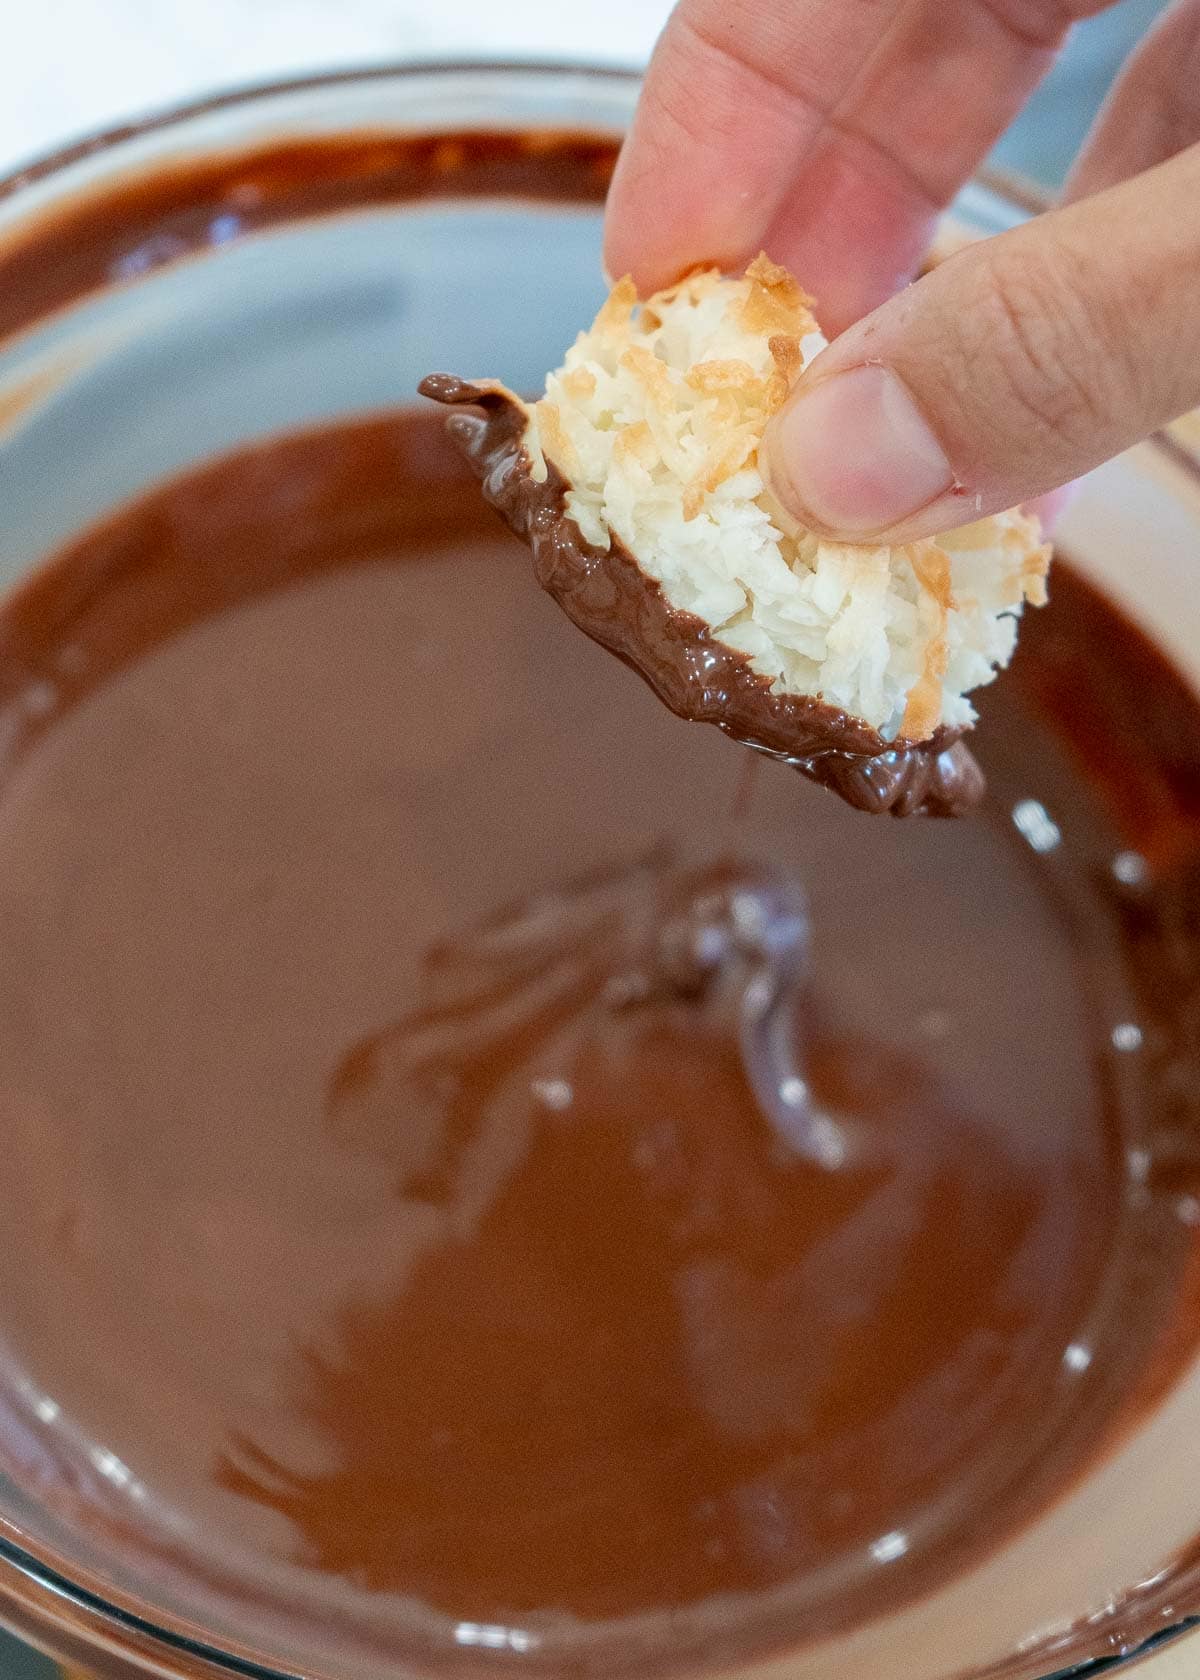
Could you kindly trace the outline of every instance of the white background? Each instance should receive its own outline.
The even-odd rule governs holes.
[[[642,65],[670,9],[670,0],[0,0],[0,172],[86,132],[196,95],[270,77],[386,59],[443,55],[573,57]],[[1001,149],[1001,161],[1051,182],[1060,178],[1118,61],[1166,0],[1121,0],[1121,4],[1077,30],[1071,49],[1021,125]]]
[[[0,170],[80,133],[200,93],[266,77],[382,59],[441,55],[575,57],[642,64],[671,8],[667,0],[345,0],[0,0]]]

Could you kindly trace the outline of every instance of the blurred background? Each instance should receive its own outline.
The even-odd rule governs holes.
[[[90,131],[215,90],[275,77],[391,59],[443,57],[574,58],[628,65],[643,65],[670,9],[670,0],[460,0],[193,0],[1,0],[4,34],[0,58],[0,175]],[[1060,182],[1122,60],[1167,4],[1167,0],[1123,0],[1105,13],[1079,26],[1062,57],[1024,115],[997,148],[994,162],[1052,188]],[[0,1680],[53,1680],[53,1667],[0,1635]]]
[[[208,91],[259,79],[390,58],[444,56],[576,57],[625,64],[643,64],[671,7],[668,0],[435,0],[0,0],[5,32],[0,57],[0,171],[88,130]],[[1114,72],[1130,46],[1164,8],[1167,0],[1125,0],[1078,28],[1068,51],[1024,120],[999,148],[1000,161],[1051,185],[1060,180]]]

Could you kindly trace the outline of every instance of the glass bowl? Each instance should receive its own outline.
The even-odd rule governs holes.
[[[0,183],[0,506],[5,511],[0,581],[9,586],[67,537],[156,480],[251,437],[402,402],[430,368],[489,369],[517,389],[535,386],[600,300],[600,200],[532,206],[513,189],[484,198],[455,197],[436,179],[436,148],[419,198],[389,173],[388,135],[474,130],[622,132],[637,96],[636,77],[589,67],[451,64],[366,70],[232,94],[85,141]],[[761,1680],[1041,1680],[1084,1664],[1137,1661],[1200,1610],[1200,1369],[1189,1370],[1122,1441],[1035,1522],[923,1598],[822,1641],[735,1669]],[[378,1680],[414,1666],[366,1624],[342,1631],[274,1583],[240,1577],[234,1559],[216,1592],[165,1569],[137,1545],[138,1501],[153,1498],[112,1454],[82,1439],[73,1444],[97,1488],[126,1514],[121,1538],[78,1530],[38,1477],[46,1430],[70,1432],[53,1399],[4,1361],[0,1345],[0,1620],[50,1652],[97,1675],[255,1676],[262,1680]],[[1063,545],[1200,686],[1200,441],[1186,425],[1093,473],[1062,529]],[[315,177],[300,200],[277,195],[269,180],[247,178],[234,201],[160,191],[165,166],[283,139],[367,134],[380,141],[375,161],[336,183],[337,208]],[[138,205],[137,234],[95,239],[79,261],[26,261],[27,235],[113,189]],[[1030,207],[983,180],[964,193],[946,236],[951,240],[1007,226]],[[547,1671],[515,1649],[489,1640],[466,1641],[447,1672]]]

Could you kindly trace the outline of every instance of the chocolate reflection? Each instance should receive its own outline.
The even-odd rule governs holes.
[[[548,1611],[588,1619],[680,1606],[833,1568],[841,1555],[921,1520],[965,1466],[970,1436],[990,1411],[999,1347],[978,1334],[983,1323],[1016,1344],[1037,1337],[1037,1294],[1020,1280],[1037,1245],[1038,1202],[1008,1160],[938,1093],[913,1058],[821,1030],[803,1070],[826,1147],[815,1153],[762,1101],[765,1043],[745,1025],[762,1003],[773,957],[794,1013],[807,931],[787,890],[737,870],[677,871],[659,856],[540,897],[431,952],[425,966],[428,1005],[352,1047],[331,1079],[329,1119],[341,1139],[387,1161],[404,1204],[438,1212],[392,1301],[345,1309],[327,1341],[300,1353],[294,1406],[327,1441],[332,1470],[302,1474],[250,1435],[236,1437],[218,1469],[222,1485],[287,1516],[311,1563],[373,1589],[410,1593],[453,1615],[489,1623]],[[799,1077],[796,1064],[769,1070],[776,1094]],[[950,1255],[962,1277],[951,1300],[944,1289]],[[854,1149],[844,1147],[840,1114],[853,1115]],[[947,1413],[947,1384],[964,1404]]]

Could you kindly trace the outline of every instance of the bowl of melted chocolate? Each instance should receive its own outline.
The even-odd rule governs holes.
[[[636,84],[619,73],[459,66],[335,78],[219,101],[51,160],[0,190],[0,1116],[0,1616],[49,1648],[114,1674],[293,1676],[734,1674],[786,1680],[1027,1680],[1132,1651],[1200,1610],[1200,588],[1200,474],[1184,442],[1158,440],[1094,477],[1063,532],[1047,610],[1027,618],[1015,664],[983,697],[974,746],[990,785],[982,812],[954,822],[882,822],[667,710],[555,609],[415,386],[432,367],[488,370],[531,392],[600,298],[600,208]]]

